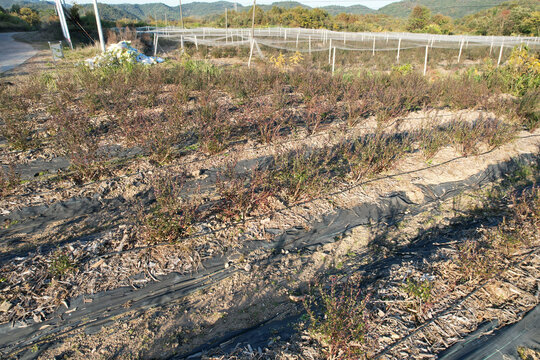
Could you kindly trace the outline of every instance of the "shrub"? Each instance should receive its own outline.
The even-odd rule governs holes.
[[[413,299],[413,303],[411,309],[418,321],[420,316],[429,308],[432,297],[432,293],[433,285],[428,279],[417,279],[408,277],[405,282],[402,286],[402,291],[404,291],[407,295]]]
[[[273,181],[279,189],[284,189],[286,193],[289,203],[294,203],[305,197],[313,197],[319,195],[321,191],[327,187],[331,181],[329,175],[332,168],[332,149],[325,148],[315,152],[312,152],[304,148],[299,150],[277,156],[275,159],[275,169],[272,175]]]
[[[199,141],[202,145],[204,150],[210,154],[215,154],[225,150],[228,145],[231,127],[226,118],[227,110],[225,107],[218,105],[216,97],[213,96],[207,93],[208,94],[203,94],[199,100],[199,105],[194,111],[194,123],[198,130],[199,137]]]
[[[362,297],[361,290],[349,281],[340,286],[336,277],[332,277],[329,288],[325,288],[321,285],[317,286],[318,294],[312,294],[307,299],[304,304],[310,320],[309,329],[310,334],[326,348],[328,359],[357,359],[364,353],[365,339],[369,329],[369,320],[367,306],[369,302],[369,296]]]
[[[522,46],[521,48],[515,47],[510,56],[507,66],[502,70],[505,74],[508,81],[509,90],[516,95],[523,95],[530,89],[537,89],[540,85],[540,59],[536,56],[531,54],[527,46]]]
[[[66,253],[61,251],[57,251],[54,256],[49,267],[49,273],[54,277],[61,277],[71,271],[75,269],[76,264]]]
[[[522,118],[522,123],[526,128],[527,130],[532,131],[538,127],[540,123],[540,88],[528,89],[518,101],[518,113]]]
[[[251,101],[249,106],[245,109],[246,113],[244,113],[243,120],[246,125],[251,128],[256,129],[261,142],[268,143],[272,142],[279,134],[282,129],[283,129],[286,122],[285,112],[277,108],[279,104],[267,101],[263,100]]]
[[[34,145],[32,139],[32,128],[31,123],[28,118],[28,104],[22,97],[14,94],[1,93],[0,117],[4,123],[0,130],[1,135],[6,138],[11,148],[18,150],[25,150],[30,148]]]
[[[412,139],[407,136],[393,136],[381,133],[369,135],[355,141],[353,145],[344,153],[350,167],[352,176],[355,181],[370,177],[390,168],[396,160],[402,156],[410,147],[412,143]]]
[[[157,175],[152,178],[154,192],[156,203],[151,208],[149,214],[139,214],[139,220],[142,230],[140,235],[143,240],[150,243],[175,242],[180,240],[191,233],[197,214],[198,205],[190,200],[184,199],[181,194],[185,181],[185,175],[181,174],[175,177],[169,174],[164,175]]]
[[[419,147],[423,152],[424,156],[426,160],[432,159],[441,148],[445,146],[449,143],[448,134],[440,129],[427,128],[420,131],[419,138]]]
[[[482,240],[467,240],[458,247],[458,251],[455,260],[459,270],[463,274],[464,280],[483,279],[487,278],[496,270],[495,265],[495,259],[498,257],[496,252],[492,251],[491,243],[481,239]]]
[[[336,108],[333,106],[323,98],[318,96],[309,99],[306,105],[305,123],[308,134],[313,134],[318,130],[320,125],[328,121],[332,116]]]
[[[174,145],[183,140],[188,133],[185,128],[185,122],[183,118],[171,117],[164,112],[160,113],[153,111],[138,108],[133,115],[129,114],[122,117],[120,124],[121,136],[125,136],[129,143],[134,145],[141,146],[154,162],[161,164],[168,162],[175,156],[176,152]]]
[[[0,198],[10,194],[14,188],[18,185],[20,181],[19,177],[16,173],[13,165],[11,163],[7,170],[2,166],[0,166]]]
[[[71,162],[70,168],[73,172],[72,178],[77,182],[90,181],[97,179],[106,172],[106,168],[104,154],[99,152],[99,131],[96,125],[83,113],[76,113],[72,111],[66,110],[52,116],[49,131],[54,134],[54,140],[56,147],[62,155],[69,157]]]
[[[268,172],[253,170],[250,177],[245,174],[237,174],[235,170],[235,162],[230,162],[224,171],[218,174],[216,185],[217,192],[220,196],[220,212],[226,219],[233,220],[244,220],[252,211],[263,208],[267,206],[269,197],[272,195],[274,190],[272,186],[271,179]]]
[[[466,156],[478,153],[478,147],[479,143],[478,138],[478,132],[474,130],[476,129],[474,123],[470,123],[466,121],[460,120],[454,120],[446,127],[446,131],[448,131],[451,138],[451,140],[454,145],[462,155]]]

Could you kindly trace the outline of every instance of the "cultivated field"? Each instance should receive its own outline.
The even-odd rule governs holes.
[[[66,59],[53,65],[45,52],[0,80],[1,158],[0,196],[0,350],[5,358],[158,358],[379,359],[434,358],[488,321],[498,320],[498,327],[515,322],[537,305],[540,262],[539,122],[540,74],[539,53],[525,46],[509,51],[498,68],[485,49],[470,49],[457,65],[443,49],[430,59],[428,75],[423,77],[424,50],[405,50],[397,67],[393,55],[353,57],[344,53],[333,75],[326,52],[304,55],[263,49],[268,60],[255,59],[248,69],[249,48],[215,48],[185,44],[185,53],[173,49],[177,44],[163,40],[166,62],[150,66],[131,64],[89,69],[78,62],[97,53],[95,47],[66,51]]]

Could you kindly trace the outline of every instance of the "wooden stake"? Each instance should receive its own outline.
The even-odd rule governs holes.
[[[311,36],[309,36],[309,54],[311,54]]]
[[[296,42],[296,49],[298,49],[299,41],[299,33],[297,33]]]
[[[376,42],[375,44],[376,39],[374,35],[373,40],[373,45],[372,56],[375,56],[375,46]]]
[[[491,42],[489,55],[491,56],[492,54],[493,47],[494,43],[494,39],[492,35],[492,37]]]

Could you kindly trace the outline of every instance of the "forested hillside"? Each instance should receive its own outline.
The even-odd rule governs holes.
[[[406,0],[391,4],[376,11],[360,5],[346,7],[337,5],[320,8],[312,8],[295,1],[276,2],[271,5],[257,6],[255,21],[257,26],[281,26],[311,28],[323,28],[339,31],[404,31],[443,34],[467,33],[485,35],[538,35],[540,31],[540,0],[520,0],[507,2],[485,9],[490,4],[501,3],[501,0],[454,0],[451,5],[449,0]],[[147,23],[162,26],[166,24],[178,25],[180,18],[179,6],[169,6],[162,3],[134,4],[109,4],[99,3],[100,15],[105,22],[119,25]],[[226,8],[228,25],[234,27],[246,27],[251,25],[251,7],[238,5],[225,1],[208,3],[195,2],[182,5],[185,25],[189,27],[202,25],[224,27]],[[35,29],[39,22],[44,23],[55,21],[54,3],[47,1],[25,0],[21,1],[7,0],[0,0],[0,6],[4,11],[0,29],[10,30],[24,30]],[[71,11],[77,16],[82,16],[90,20],[93,16],[93,6],[89,4],[74,5]],[[453,17],[464,14],[471,11],[475,13],[457,19]],[[36,22],[36,16],[27,9],[38,13],[40,19]],[[19,9],[25,9],[21,15]],[[25,21],[31,18],[31,24]]]

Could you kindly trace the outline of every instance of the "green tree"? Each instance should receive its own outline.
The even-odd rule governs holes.
[[[78,22],[80,22],[80,7],[79,5],[75,3],[69,10],[70,16]]]
[[[39,24],[40,20],[39,14],[35,11],[29,8],[25,7],[24,7],[20,9],[19,13],[19,17],[26,22],[32,26],[35,26]]]
[[[419,5],[414,7],[411,13],[408,21],[408,25],[407,29],[410,31],[415,32],[421,31],[428,25],[431,18],[431,13],[430,9],[424,6]]]
[[[13,13],[17,14],[19,13],[21,8],[20,5],[16,4],[13,4],[11,7],[11,8],[10,12]]]

